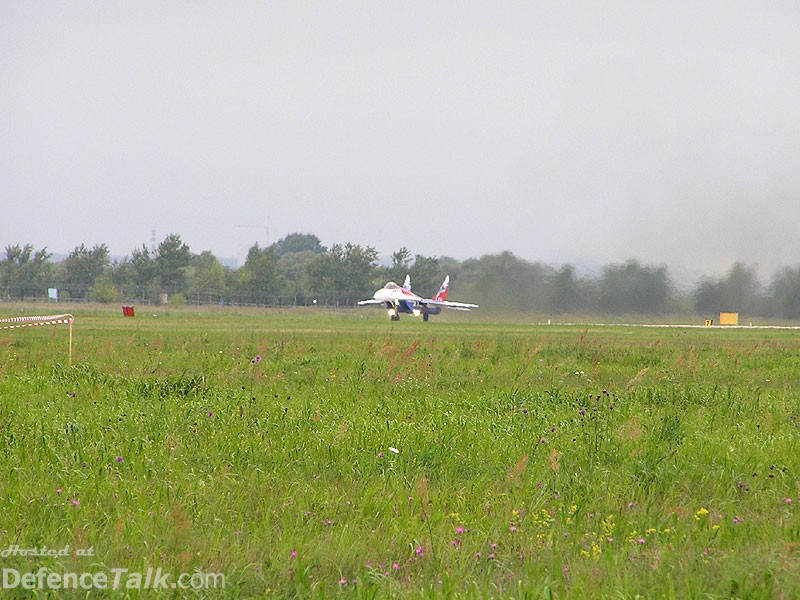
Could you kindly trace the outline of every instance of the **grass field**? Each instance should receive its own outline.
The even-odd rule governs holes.
[[[800,337],[792,330],[491,324],[451,317],[424,323],[408,318],[392,324],[381,311],[142,310],[125,319],[117,308],[75,308],[73,366],[68,365],[66,325],[0,332],[0,552],[7,597],[175,597],[540,598],[800,598]],[[46,581],[66,573],[120,574],[118,590],[58,590]],[[158,568],[171,575],[165,588],[145,590],[135,574]],[[65,556],[26,556],[25,549],[65,549]],[[181,573],[190,574],[194,590],[170,588]],[[1,317],[40,310],[6,306]],[[22,574],[41,572],[27,587]]]

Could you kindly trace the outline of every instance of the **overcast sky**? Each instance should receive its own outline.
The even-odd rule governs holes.
[[[385,257],[404,245],[414,254],[465,259],[508,250],[525,260],[598,266],[633,258],[691,273],[718,274],[740,259],[768,276],[777,267],[800,264],[800,6],[792,1],[518,1],[217,1],[0,1],[0,245],[28,243],[64,254],[81,244],[106,243],[115,256],[177,232],[196,254],[206,249],[221,257],[242,257],[253,242],[265,245],[293,232],[315,233],[325,245],[347,242],[373,246]]]

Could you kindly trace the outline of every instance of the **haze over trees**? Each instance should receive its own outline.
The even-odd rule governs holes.
[[[723,277],[704,277],[691,289],[678,289],[665,265],[645,265],[636,260],[607,265],[595,276],[580,275],[574,265],[553,266],[521,259],[509,251],[464,261],[413,254],[405,246],[394,251],[388,264],[380,264],[377,249],[348,242],[325,247],[313,233],[293,233],[264,248],[255,243],[248,251],[245,263],[236,269],[224,265],[209,251],[194,254],[175,232],[152,248],[142,245],[120,260],[112,260],[107,245],[77,246],[65,259],[55,263],[47,248],[36,249],[31,245],[7,245],[0,261],[0,300],[47,299],[47,288],[58,288],[61,300],[134,303],[209,303],[268,306],[352,306],[389,280],[400,282],[410,273],[414,292],[427,296],[434,295],[445,274],[450,274],[454,298],[477,303],[486,314],[510,313],[560,316],[594,314],[645,316],[692,313],[712,317],[720,312],[739,312],[745,317],[766,317],[789,320],[800,319],[800,265],[776,272],[767,286],[761,283],[754,268],[737,261]]]

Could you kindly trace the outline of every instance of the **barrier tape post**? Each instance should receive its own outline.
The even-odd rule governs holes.
[[[59,315],[39,316],[29,316],[15,317],[0,319],[0,330],[5,329],[17,329],[38,326],[45,326],[63,324],[69,324],[69,365],[72,366],[72,344],[73,334],[72,327],[74,320],[74,316],[70,314],[63,314]]]

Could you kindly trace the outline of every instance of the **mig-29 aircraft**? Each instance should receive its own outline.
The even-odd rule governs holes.
[[[372,305],[381,305],[387,308],[391,320],[398,321],[400,313],[406,313],[415,316],[422,316],[423,321],[428,321],[430,315],[439,315],[442,308],[457,310],[468,311],[479,306],[475,304],[447,301],[449,286],[449,274],[444,280],[436,295],[431,299],[423,298],[411,292],[410,275],[407,275],[402,287],[394,282],[389,282],[382,288],[376,291],[372,299],[358,301],[359,306]]]

